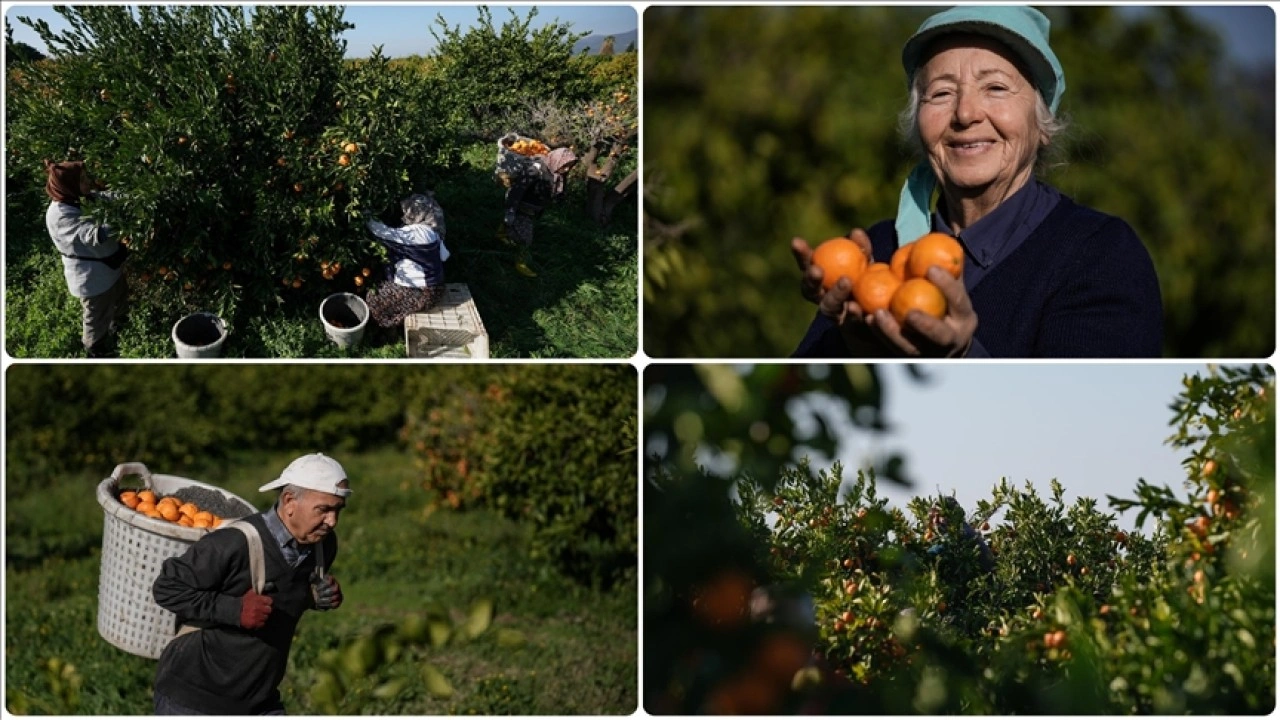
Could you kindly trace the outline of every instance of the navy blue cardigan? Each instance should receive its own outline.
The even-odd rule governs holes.
[[[1162,348],[1162,306],[1159,286],[1151,257],[1131,227],[1121,219],[1084,207],[1065,196],[1016,251],[990,270],[968,293],[979,320],[970,357],[1051,358],[1160,357]],[[851,357],[851,353],[834,321],[818,313],[793,357]],[[868,229],[876,261],[888,262],[899,245],[892,221],[882,221]],[[886,346],[885,357],[894,353]]]

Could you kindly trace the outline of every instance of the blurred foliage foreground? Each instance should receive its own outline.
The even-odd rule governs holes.
[[[25,516],[13,512],[12,501],[89,472],[101,480],[120,462],[141,461],[156,473],[178,475],[228,459],[230,450],[325,452],[341,459],[348,453],[390,446],[402,448],[417,470],[405,499],[432,510],[488,509],[537,529],[526,549],[536,559],[549,558],[581,582],[606,586],[632,576],[636,565],[638,510],[636,483],[636,375],[627,365],[511,366],[235,366],[21,365],[7,371],[6,440],[7,560],[37,561],[58,544],[64,532],[35,533]],[[79,487],[80,496],[92,502],[93,484]],[[263,471],[258,486],[275,476]]]
[[[947,496],[917,497],[904,508],[891,507],[878,495],[874,471],[846,481],[840,466],[813,472],[807,463],[734,482],[656,461],[645,488],[645,709],[652,714],[1141,714],[1269,713],[1275,707],[1275,387],[1273,370],[1257,367],[1187,377],[1173,407],[1171,445],[1187,449],[1183,492],[1139,481],[1130,498],[1107,497],[1113,511],[1138,510],[1138,526],[1153,528],[1150,535],[1124,531],[1090,498],[1066,505],[1063,486],[1053,481],[1049,498],[1003,481],[968,512]]]
[[[815,243],[894,216],[902,183],[914,161],[897,136],[896,115],[908,99],[900,58],[902,45],[932,9],[872,7],[655,7],[645,12],[645,350],[655,357],[784,357],[794,349],[815,311],[798,294],[799,277],[787,243],[796,235]],[[1274,67],[1242,68],[1228,62],[1225,40],[1177,6],[1126,14],[1113,7],[1055,7],[1044,10],[1052,20],[1052,42],[1069,84],[1060,110],[1071,123],[1042,179],[1080,202],[1129,221],[1152,254],[1165,303],[1165,355],[1183,358],[1267,358],[1276,346]]]

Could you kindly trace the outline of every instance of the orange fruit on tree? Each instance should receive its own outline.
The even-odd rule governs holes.
[[[954,277],[959,278],[963,270],[964,260],[963,248],[957,240],[943,233],[929,233],[914,242],[914,246],[906,263],[906,278],[919,278],[925,276],[930,266],[938,265]]]
[[[882,263],[875,263],[870,265],[854,285],[854,298],[864,313],[868,314],[889,309],[891,299],[901,284],[901,280],[895,275],[888,264]]]
[[[120,502],[130,509],[135,509],[140,502],[136,492],[132,491],[124,491],[119,498]]]
[[[823,271],[822,287],[824,291],[830,290],[838,281],[840,277],[848,277],[851,283],[855,285],[869,264],[867,256],[855,242],[848,238],[840,237],[822,242],[813,253],[810,261]]]
[[[343,149],[345,153],[351,154],[355,154],[358,150],[358,146],[353,142],[349,142],[344,145]]]
[[[341,166],[347,166],[350,164],[350,160],[349,155],[343,154],[338,157],[337,163]]]
[[[892,271],[899,280],[903,281],[907,279],[906,272],[906,265],[914,247],[914,241],[899,247],[894,253],[889,264]]]
[[[902,283],[891,299],[889,310],[900,325],[905,323],[907,315],[913,310],[918,310],[929,316],[940,319],[946,314],[947,302],[941,291],[931,282],[923,278],[911,278]]]
[[[354,283],[358,288],[364,284],[364,278],[360,276],[356,276],[354,279]]]

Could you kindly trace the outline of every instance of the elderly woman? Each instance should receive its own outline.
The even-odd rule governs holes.
[[[385,280],[366,298],[372,318],[379,327],[390,328],[402,323],[406,316],[429,309],[437,303],[445,291],[443,265],[450,255],[445,245],[445,226],[443,210],[432,193],[408,195],[401,203],[403,226],[395,229],[373,219],[367,222],[368,229],[388,248],[389,254]]]
[[[116,321],[124,308],[127,292],[127,284],[121,268],[128,254],[127,248],[114,237],[109,227],[82,215],[81,202],[86,197],[110,199],[108,194],[95,195],[93,182],[82,161],[56,163],[46,160],[46,194],[52,199],[46,213],[46,226],[54,246],[62,256],[65,282],[71,295],[79,299],[82,310],[82,343],[89,358],[108,357],[115,353],[111,347]]]
[[[1078,204],[1035,178],[1036,165],[1062,126],[1055,114],[1067,86],[1061,66],[1048,42],[1050,21],[1035,9],[1011,6],[987,7],[969,6],[946,10],[927,19],[905,45],[902,58],[911,98],[903,116],[906,138],[920,148],[925,158],[909,175],[901,194],[897,218],[849,234],[873,260],[888,262],[897,248],[932,231],[956,237],[964,249],[964,265],[960,280],[935,266],[926,275],[944,294],[949,308],[940,320],[913,309],[900,325],[887,310],[865,315],[853,299],[848,278],[822,291],[822,270],[812,264],[809,244],[796,237],[791,248],[803,273],[802,291],[820,310],[794,354],[800,357],[878,356],[987,357],[1152,357],[1161,354],[1162,312],[1159,288],[1151,257],[1127,222]],[[937,208],[930,213],[935,188],[940,190]]]
[[[507,177],[503,184],[509,182],[504,201],[504,219],[498,235],[504,242],[519,246],[520,256],[516,263],[517,271],[529,277],[536,277],[536,273],[528,266],[527,261],[534,238],[534,228],[537,220],[552,202],[560,198],[565,191],[567,175],[579,161],[576,155],[570,148],[558,148],[538,158],[535,162],[523,164],[523,170]]]

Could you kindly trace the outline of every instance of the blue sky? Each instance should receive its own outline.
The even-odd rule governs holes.
[[[429,54],[436,42],[431,34],[437,15],[443,16],[450,26],[471,27],[478,19],[477,3],[462,5],[403,4],[384,5],[370,3],[346,5],[345,19],[357,26],[341,36],[348,42],[348,57],[366,57],[376,45],[382,44],[384,55],[391,57]],[[638,12],[629,5],[537,5],[538,13],[532,24],[536,28],[555,21],[570,24],[575,32],[605,35],[618,34],[637,29],[639,22]],[[15,40],[25,42],[43,51],[38,38],[26,26],[16,22],[17,15],[46,20],[54,30],[66,29],[65,23],[52,9],[51,4],[7,6],[6,17],[13,25]],[[523,18],[534,5],[489,5],[495,24],[500,25],[510,18],[509,7]]]
[[[442,14],[451,25],[470,26],[476,18],[475,4],[457,5],[415,4],[392,5],[354,4],[348,6],[347,18],[358,26],[346,34],[350,56],[365,56],[375,44],[384,44],[384,54],[393,57],[430,52],[434,42],[429,30],[437,14]],[[1191,6],[1191,13],[1218,28],[1226,40],[1225,46],[1233,58],[1247,62],[1275,62],[1275,12],[1267,6],[1206,6]],[[627,5],[575,5],[541,5],[536,25],[556,20],[571,23],[576,30],[602,34],[616,34],[635,29],[639,23],[636,10]],[[9,6],[6,16],[24,15],[48,20],[57,29],[62,21],[47,4]],[[14,38],[37,46],[37,38],[24,26],[14,23]],[[496,6],[491,6],[496,22],[508,18],[505,8],[513,7],[522,15],[532,6]],[[1126,6],[1125,12],[1139,13],[1148,11],[1143,6]]]
[[[875,439],[862,432],[850,434],[857,439],[840,452],[846,467],[864,466],[870,457],[890,451],[903,452],[915,487],[906,491],[883,485],[892,505],[901,505],[915,495],[953,492],[970,512],[977,499],[989,496],[991,487],[1003,476],[1019,487],[1029,480],[1043,496],[1049,493],[1049,482],[1056,477],[1065,487],[1068,502],[1079,496],[1094,497],[1106,512],[1106,494],[1130,498],[1139,477],[1181,492],[1185,472],[1180,463],[1188,454],[1163,443],[1171,433],[1169,406],[1179,391],[1183,375],[1207,370],[1204,364],[1022,364],[928,365],[929,383],[913,383],[904,367],[882,366],[879,371],[886,385],[885,406],[893,431]],[[1133,527],[1133,513],[1121,518],[1122,527]]]

